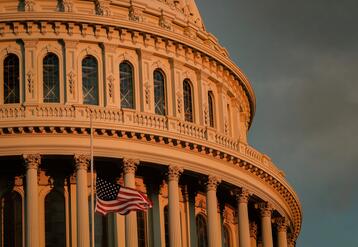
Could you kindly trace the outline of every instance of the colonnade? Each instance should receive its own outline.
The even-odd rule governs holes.
[[[40,235],[38,217],[39,213],[38,202],[37,198],[38,194],[38,169],[41,163],[41,154],[30,154],[23,156],[26,168],[25,201],[26,208],[25,215],[25,227],[26,231],[25,238],[26,247],[38,247]],[[77,221],[77,247],[86,247],[90,246],[89,226],[88,191],[87,172],[90,161],[89,156],[80,154],[74,156],[77,197],[76,195]],[[168,188],[168,209],[169,237],[170,247],[182,247],[182,240],[180,213],[179,188],[179,180],[180,176],[183,172],[183,168],[176,166],[169,166],[167,174]],[[254,221],[250,222],[248,205],[250,197],[250,193],[247,189],[243,188],[236,192],[238,216],[238,221],[239,231],[238,235],[240,247],[258,247],[257,238],[258,226]],[[287,236],[288,221],[283,217],[272,219],[272,215],[273,207],[268,203],[259,203],[257,205],[261,213],[260,218],[262,247],[274,247],[272,227],[272,221],[275,221],[277,228],[277,247],[288,247]],[[210,247],[214,247],[221,246],[221,234],[217,234],[220,228],[220,222],[218,216],[217,187],[221,182],[220,178],[209,174],[206,185],[206,199],[208,242]],[[138,245],[136,212],[133,212],[125,216],[125,231],[126,247],[137,247]],[[135,173],[139,160],[123,158],[124,186],[135,188]]]

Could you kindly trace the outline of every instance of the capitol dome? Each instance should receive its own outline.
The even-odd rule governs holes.
[[[216,37],[207,31],[194,0],[22,0],[16,1],[2,0],[0,8],[0,246],[52,247],[56,246],[89,247],[92,242],[90,227],[91,164],[91,125],[93,132],[93,155],[95,175],[125,186],[135,188],[147,194],[154,206],[146,212],[133,212],[126,216],[115,214],[95,217],[95,246],[158,247],[274,247],[293,247],[301,229],[302,213],[298,197],[281,172],[269,157],[249,145],[247,137],[255,112],[255,95],[248,79],[230,58],[226,49],[220,45]]]

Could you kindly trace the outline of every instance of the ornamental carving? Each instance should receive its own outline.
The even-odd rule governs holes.
[[[145,86],[145,101],[148,106],[150,103],[150,85],[147,81],[144,86]]]
[[[178,180],[180,176],[183,171],[183,168],[182,168],[178,166],[169,166],[168,169],[168,179],[169,181],[174,180],[178,181]]]
[[[63,12],[72,12],[73,10],[73,4],[72,0],[62,0],[59,5],[59,10]]]
[[[24,3],[24,9],[26,12],[30,12],[34,11],[34,9],[35,1],[31,0],[25,0]]]
[[[256,239],[257,237],[257,224],[255,222],[251,222],[249,227],[250,237]]]
[[[128,158],[124,158],[123,161],[123,168],[124,174],[133,174],[135,173],[136,169],[140,162],[139,161],[139,160]]]
[[[230,223],[234,224],[235,220],[234,216],[233,211],[227,208],[225,208],[223,212],[223,218],[225,223]]]
[[[114,98],[113,97],[113,93],[114,81],[115,79],[113,75],[111,74],[107,77],[108,85],[108,94],[110,99]]]
[[[183,101],[182,96],[182,95],[178,90],[177,95],[177,105],[178,113],[181,113],[182,111],[182,99]]]
[[[96,0],[95,4],[96,10],[95,8],[96,14],[96,15],[105,16],[109,16],[111,15],[110,4],[108,0]]]
[[[221,183],[221,179],[216,176],[212,175],[209,175],[208,178],[208,180],[206,184],[207,185],[207,189],[208,191],[212,190],[216,190],[218,185]]]
[[[260,203],[259,205],[261,216],[262,217],[271,217],[273,209],[271,204],[269,203]]]
[[[130,5],[129,10],[128,17],[130,21],[142,22],[143,21],[142,12],[140,9],[133,6],[132,1],[130,1]]]
[[[237,192],[237,199],[239,203],[243,203],[247,204],[249,200],[250,196],[250,194],[248,190],[244,188],[241,189],[241,190]]]
[[[75,82],[75,77],[76,77],[75,73],[71,70],[67,75],[68,81],[68,85],[70,94],[74,94],[75,86],[76,80]]]
[[[209,113],[207,104],[205,104],[203,105],[204,119],[204,124],[207,126],[209,123]]]
[[[277,231],[280,232],[287,232],[288,224],[288,222],[285,217],[280,217],[275,219],[277,226]]]
[[[33,93],[34,89],[34,73],[32,71],[28,71],[26,75],[27,87],[28,92],[31,94]]]
[[[41,155],[39,154],[26,154],[22,156],[25,162],[26,169],[36,169],[36,171],[41,163]]]
[[[81,170],[87,170],[90,164],[90,156],[86,154],[75,154],[74,158],[75,162],[75,167],[76,171]]]
[[[172,29],[172,25],[170,21],[168,21],[166,17],[164,15],[163,10],[161,10],[161,14],[159,18],[159,26],[165,29],[170,30]]]

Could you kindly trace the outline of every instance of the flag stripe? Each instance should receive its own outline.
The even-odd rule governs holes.
[[[152,202],[148,199],[146,195],[139,191],[131,188],[126,187],[122,187],[116,184],[113,184],[106,181],[97,177],[96,182],[97,198],[96,203],[96,207],[95,211],[101,214],[105,215],[111,212],[117,212],[124,215],[129,213],[131,211],[135,211],[140,210],[144,211],[152,207]]]

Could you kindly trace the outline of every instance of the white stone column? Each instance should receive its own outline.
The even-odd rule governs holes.
[[[218,232],[219,226],[217,205],[218,207],[217,200],[217,194],[216,196],[217,188],[218,184],[222,181],[218,178],[210,175],[208,178],[207,187],[207,207],[208,229],[208,237],[209,247],[216,247],[221,246],[221,241],[220,236],[221,236]]]
[[[263,247],[273,247],[273,240],[272,233],[271,218],[272,210],[271,206],[267,203],[262,203],[264,204],[260,205],[261,213],[261,225],[262,235]]]
[[[257,224],[255,222],[251,222],[250,225],[250,244],[251,242],[250,246],[253,247],[257,247]]]
[[[238,222],[239,220],[239,238],[240,246],[250,246],[250,233],[249,222],[248,205],[249,195],[250,197],[248,190],[243,188],[242,190],[237,193],[238,207],[239,217]]]
[[[76,196],[77,206],[76,204],[77,212],[77,247],[86,247],[90,246],[89,231],[89,220],[88,197],[88,191],[87,172],[90,161],[90,156],[81,154],[76,154],[74,158],[75,159],[76,181]]]
[[[180,175],[183,171],[182,167],[174,166],[169,166],[168,171],[168,207],[169,229],[169,237],[170,247],[182,247],[181,236],[180,213],[179,200],[179,188],[178,183]]]
[[[131,211],[128,215],[125,216],[125,227],[126,243],[126,247],[137,247],[138,245],[137,221],[137,216],[135,211]],[[135,173],[138,163],[139,165],[139,160],[124,158],[123,161],[124,183],[125,186],[130,188],[134,188],[135,190]]]
[[[40,154],[30,154],[28,155],[22,155],[25,161],[26,171],[26,177],[25,200],[25,223],[26,247],[39,247],[39,229],[38,194],[38,168],[41,162],[41,158]]]
[[[287,230],[288,224],[285,218],[283,217],[279,217],[281,218],[276,219],[277,226],[278,238],[278,247],[286,247],[288,246],[287,237]]]

